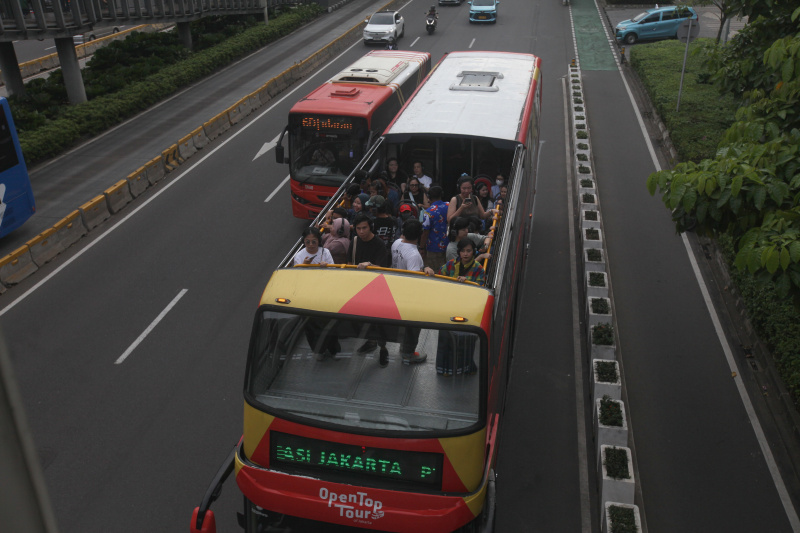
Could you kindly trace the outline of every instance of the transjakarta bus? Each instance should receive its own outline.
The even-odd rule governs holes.
[[[0,237],[4,236],[20,226],[34,214],[35,208],[34,199],[28,173],[13,120],[8,102],[5,98],[0,97]]]
[[[192,531],[215,531],[213,513],[208,509],[231,470],[244,497],[242,524],[247,531],[338,531],[346,529],[401,532],[493,531],[495,464],[514,337],[517,297],[533,211],[538,152],[537,139],[540,110],[540,59],[528,54],[470,51],[447,54],[357,168],[353,177],[377,172],[389,157],[405,157],[408,150],[428,150],[434,162],[458,157],[467,168],[490,158],[508,178],[509,192],[497,225],[484,286],[416,272],[347,266],[290,266],[299,241],[271,277],[257,308],[250,344],[244,390],[244,435],[218,474],[192,518]],[[400,342],[417,339],[415,351],[428,356],[424,362],[406,365],[399,354]],[[388,366],[380,366],[378,350],[358,353],[366,341],[378,339],[388,348]],[[336,356],[319,356],[329,349]],[[329,205],[341,198],[341,189]]]
[[[370,52],[295,104],[289,112],[289,121],[276,147],[276,162],[289,164],[292,205],[293,215],[298,218],[314,219],[328,202],[364,155],[367,149],[382,133],[430,70],[430,53],[384,50]],[[289,157],[285,157],[282,142],[287,133]]]

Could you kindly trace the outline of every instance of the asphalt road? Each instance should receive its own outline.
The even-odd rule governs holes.
[[[0,334],[10,350],[61,532],[185,531],[192,511],[223,458],[241,435],[243,367],[254,310],[269,275],[306,224],[291,217],[287,185],[266,202],[288,173],[270,152],[254,160],[261,147],[281,132],[290,104],[366,51],[359,42],[289,95],[248,118],[62,256],[0,297]],[[643,180],[652,169],[630,105],[614,71],[586,74],[587,109],[596,149],[599,178],[626,372],[644,506],[651,531],[714,531],[787,530],[744,411],[729,381],[720,378],[722,354],[664,207],[644,193]],[[588,402],[578,394],[588,390],[579,337],[575,338],[565,142],[564,105],[561,82],[573,53],[569,10],[556,3],[503,0],[496,26],[468,25],[466,5],[442,8],[436,34],[425,35],[423,13],[430,3],[412,2],[401,10],[408,22],[400,48],[431,51],[435,61],[448,50],[477,49],[531,52],[543,57],[544,87],[540,165],[535,213],[498,465],[498,531],[599,531],[593,460],[582,470],[584,448],[592,449]],[[335,38],[381,4],[358,0],[206,80],[108,134],[35,171],[34,190],[46,226],[151,159],[170,144],[292,64]],[[235,514],[242,506],[238,489],[230,482],[215,508],[221,533],[236,530]],[[693,437],[701,442],[701,456],[679,457]],[[163,318],[138,345],[137,339],[163,312]]]

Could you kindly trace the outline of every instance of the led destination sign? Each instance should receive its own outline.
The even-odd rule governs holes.
[[[440,487],[443,459],[442,454],[435,453],[376,448],[338,443],[306,438],[277,432],[270,432],[271,460],[286,464],[304,467],[345,472],[361,475],[408,481]]]
[[[316,131],[352,131],[354,127],[353,117],[341,116],[303,116],[300,120],[300,125],[302,129],[310,129]]]

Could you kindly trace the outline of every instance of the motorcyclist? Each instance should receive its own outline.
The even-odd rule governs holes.
[[[390,36],[386,44],[386,49],[389,50],[397,50],[397,44],[395,39],[394,36]]]
[[[434,6],[433,4],[430,8],[429,12],[425,15],[428,16],[432,16],[437,19],[438,19],[438,13],[436,10],[435,4]]]

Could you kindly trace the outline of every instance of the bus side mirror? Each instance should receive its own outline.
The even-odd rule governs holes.
[[[285,159],[284,147],[279,144],[275,146],[275,150],[276,162],[280,164],[284,164],[289,162]]]
[[[216,525],[214,513],[210,510],[206,510],[202,520],[198,522],[199,507],[196,507],[193,512],[190,528],[191,533],[216,533]]]

